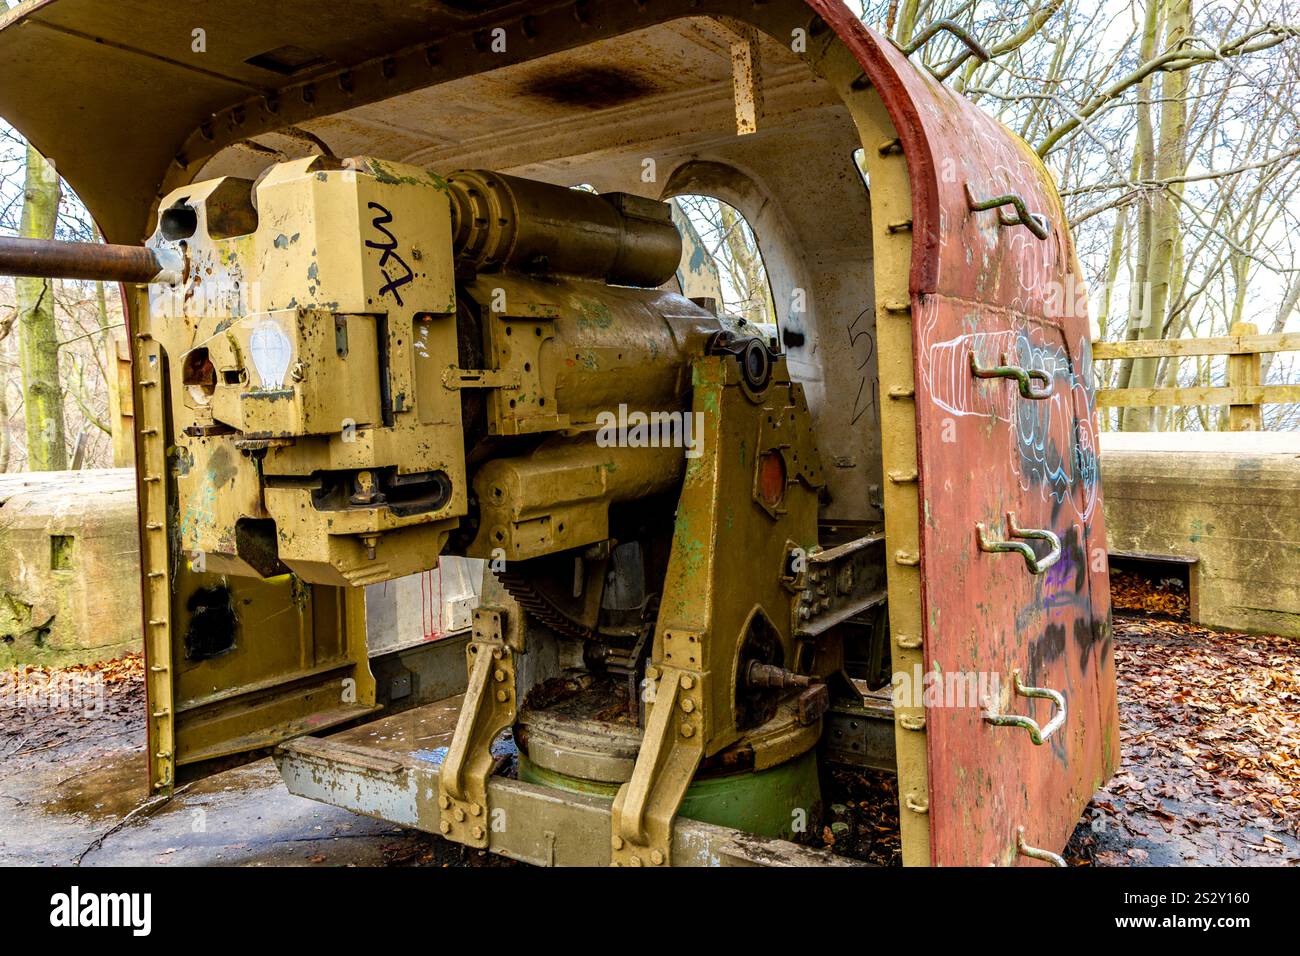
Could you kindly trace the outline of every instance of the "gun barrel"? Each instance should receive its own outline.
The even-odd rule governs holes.
[[[175,281],[153,251],[143,246],[134,246],[4,237],[0,237],[0,275],[134,283],[157,281]]]

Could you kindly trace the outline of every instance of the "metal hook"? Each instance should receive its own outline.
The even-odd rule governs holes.
[[[1047,850],[1030,846],[1024,842],[1024,827],[1020,826],[1017,831],[1016,845],[1018,854],[1048,863],[1056,867],[1066,867],[1067,863],[1062,856]]]
[[[1051,375],[1045,371],[1028,369],[1020,366],[1009,364],[1005,352],[1000,355],[1001,364],[993,367],[985,367],[980,364],[976,354],[973,350],[970,354],[970,364],[972,373],[978,378],[1013,378],[1017,383],[1019,392],[1024,399],[1043,400],[1051,397],[1053,393],[1052,384],[1053,380]],[[1041,382],[1043,387],[1038,389],[1034,388],[1033,381]]]
[[[1043,540],[1049,542],[1049,552],[1040,559],[1031,547],[1022,541],[991,540],[987,537],[985,525],[981,522],[976,524],[977,540],[981,551],[992,553],[1016,553],[1021,555],[1031,573],[1036,575],[1041,574],[1057,562],[1061,554],[1061,543],[1059,537],[1052,531],[1045,529],[1027,529],[1016,526],[1014,512],[1007,512],[1008,533],[1012,537],[1034,540]]]
[[[1044,699],[1052,701],[1056,707],[1056,712],[1046,726],[1040,728],[1039,724],[1030,717],[1010,714],[999,714],[994,711],[991,702],[988,711],[984,716],[985,722],[998,726],[1011,726],[1026,729],[1034,745],[1041,746],[1063,725],[1067,714],[1066,702],[1063,694],[1052,689],[1027,686],[1022,683],[1019,668],[1012,672],[1014,689],[1017,695],[1029,698]]]
[[[964,186],[969,208],[973,211],[984,211],[1010,205],[1016,210],[1016,217],[1010,217],[999,210],[999,223],[1004,226],[1025,225],[1039,240],[1046,240],[1050,234],[1046,218],[1042,214],[1029,212],[1024,201],[1018,194],[1010,193],[981,201],[975,199],[968,183]]]
[[[966,46],[967,50],[958,56],[940,71],[931,70],[932,75],[942,83],[972,55],[982,62],[990,62],[991,55],[986,48],[963,27],[951,19],[945,18],[928,24],[907,46],[899,48],[908,58],[941,31],[952,34]]]

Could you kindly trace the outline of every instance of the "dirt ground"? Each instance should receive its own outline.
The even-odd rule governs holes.
[[[1295,865],[1300,863],[1300,642],[1283,638],[1218,632],[1190,624],[1176,587],[1154,587],[1132,575],[1117,575],[1112,584],[1115,600],[1114,622],[1122,740],[1122,763],[1119,772],[1091,801],[1066,853],[1071,863],[1100,865]]]
[[[150,800],[144,777],[143,664],[137,656],[103,665],[59,671],[23,669],[0,677],[0,864],[119,865],[492,866],[504,860],[288,794],[269,759],[225,772],[184,788],[170,801]],[[1065,853],[1073,865],[1296,865],[1300,858],[1300,641],[1211,631],[1186,623],[1186,601],[1176,585],[1116,575],[1114,623],[1122,732],[1122,769],[1091,801]],[[811,842],[877,865],[898,864],[897,791],[892,774],[835,772],[825,797],[827,817]]]

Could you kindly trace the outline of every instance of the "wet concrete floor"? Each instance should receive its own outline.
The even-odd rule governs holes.
[[[144,747],[143,702],[131,687],[111,689],[108,708],[94,716],[59,711],[35,715],[8,708],[0,717],[0,865],[237,865],[371,866],[376,865],[465,865],[467,851],[428,836],[289,794],[269,757],[198,781],[164,803],[140,810],[149,803]]]

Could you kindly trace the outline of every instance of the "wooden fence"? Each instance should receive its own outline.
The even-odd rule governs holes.
[[[1236,323],[1228,336],[1194,339],[1168,339],[1093,343],[1093,360],[1112,361],[1127,359],[1227,355],[1226,385],[1161,388],[1107,388],[1097,390],[1099,407],[1212,406],[1229,406],[1229,429],[1236,431],[1262,429],[1262,405],[1300,403],[1300,385],[1261,385],[1261,354],[1300,350],[1300,333],[1260,334],[1252,323]]]

